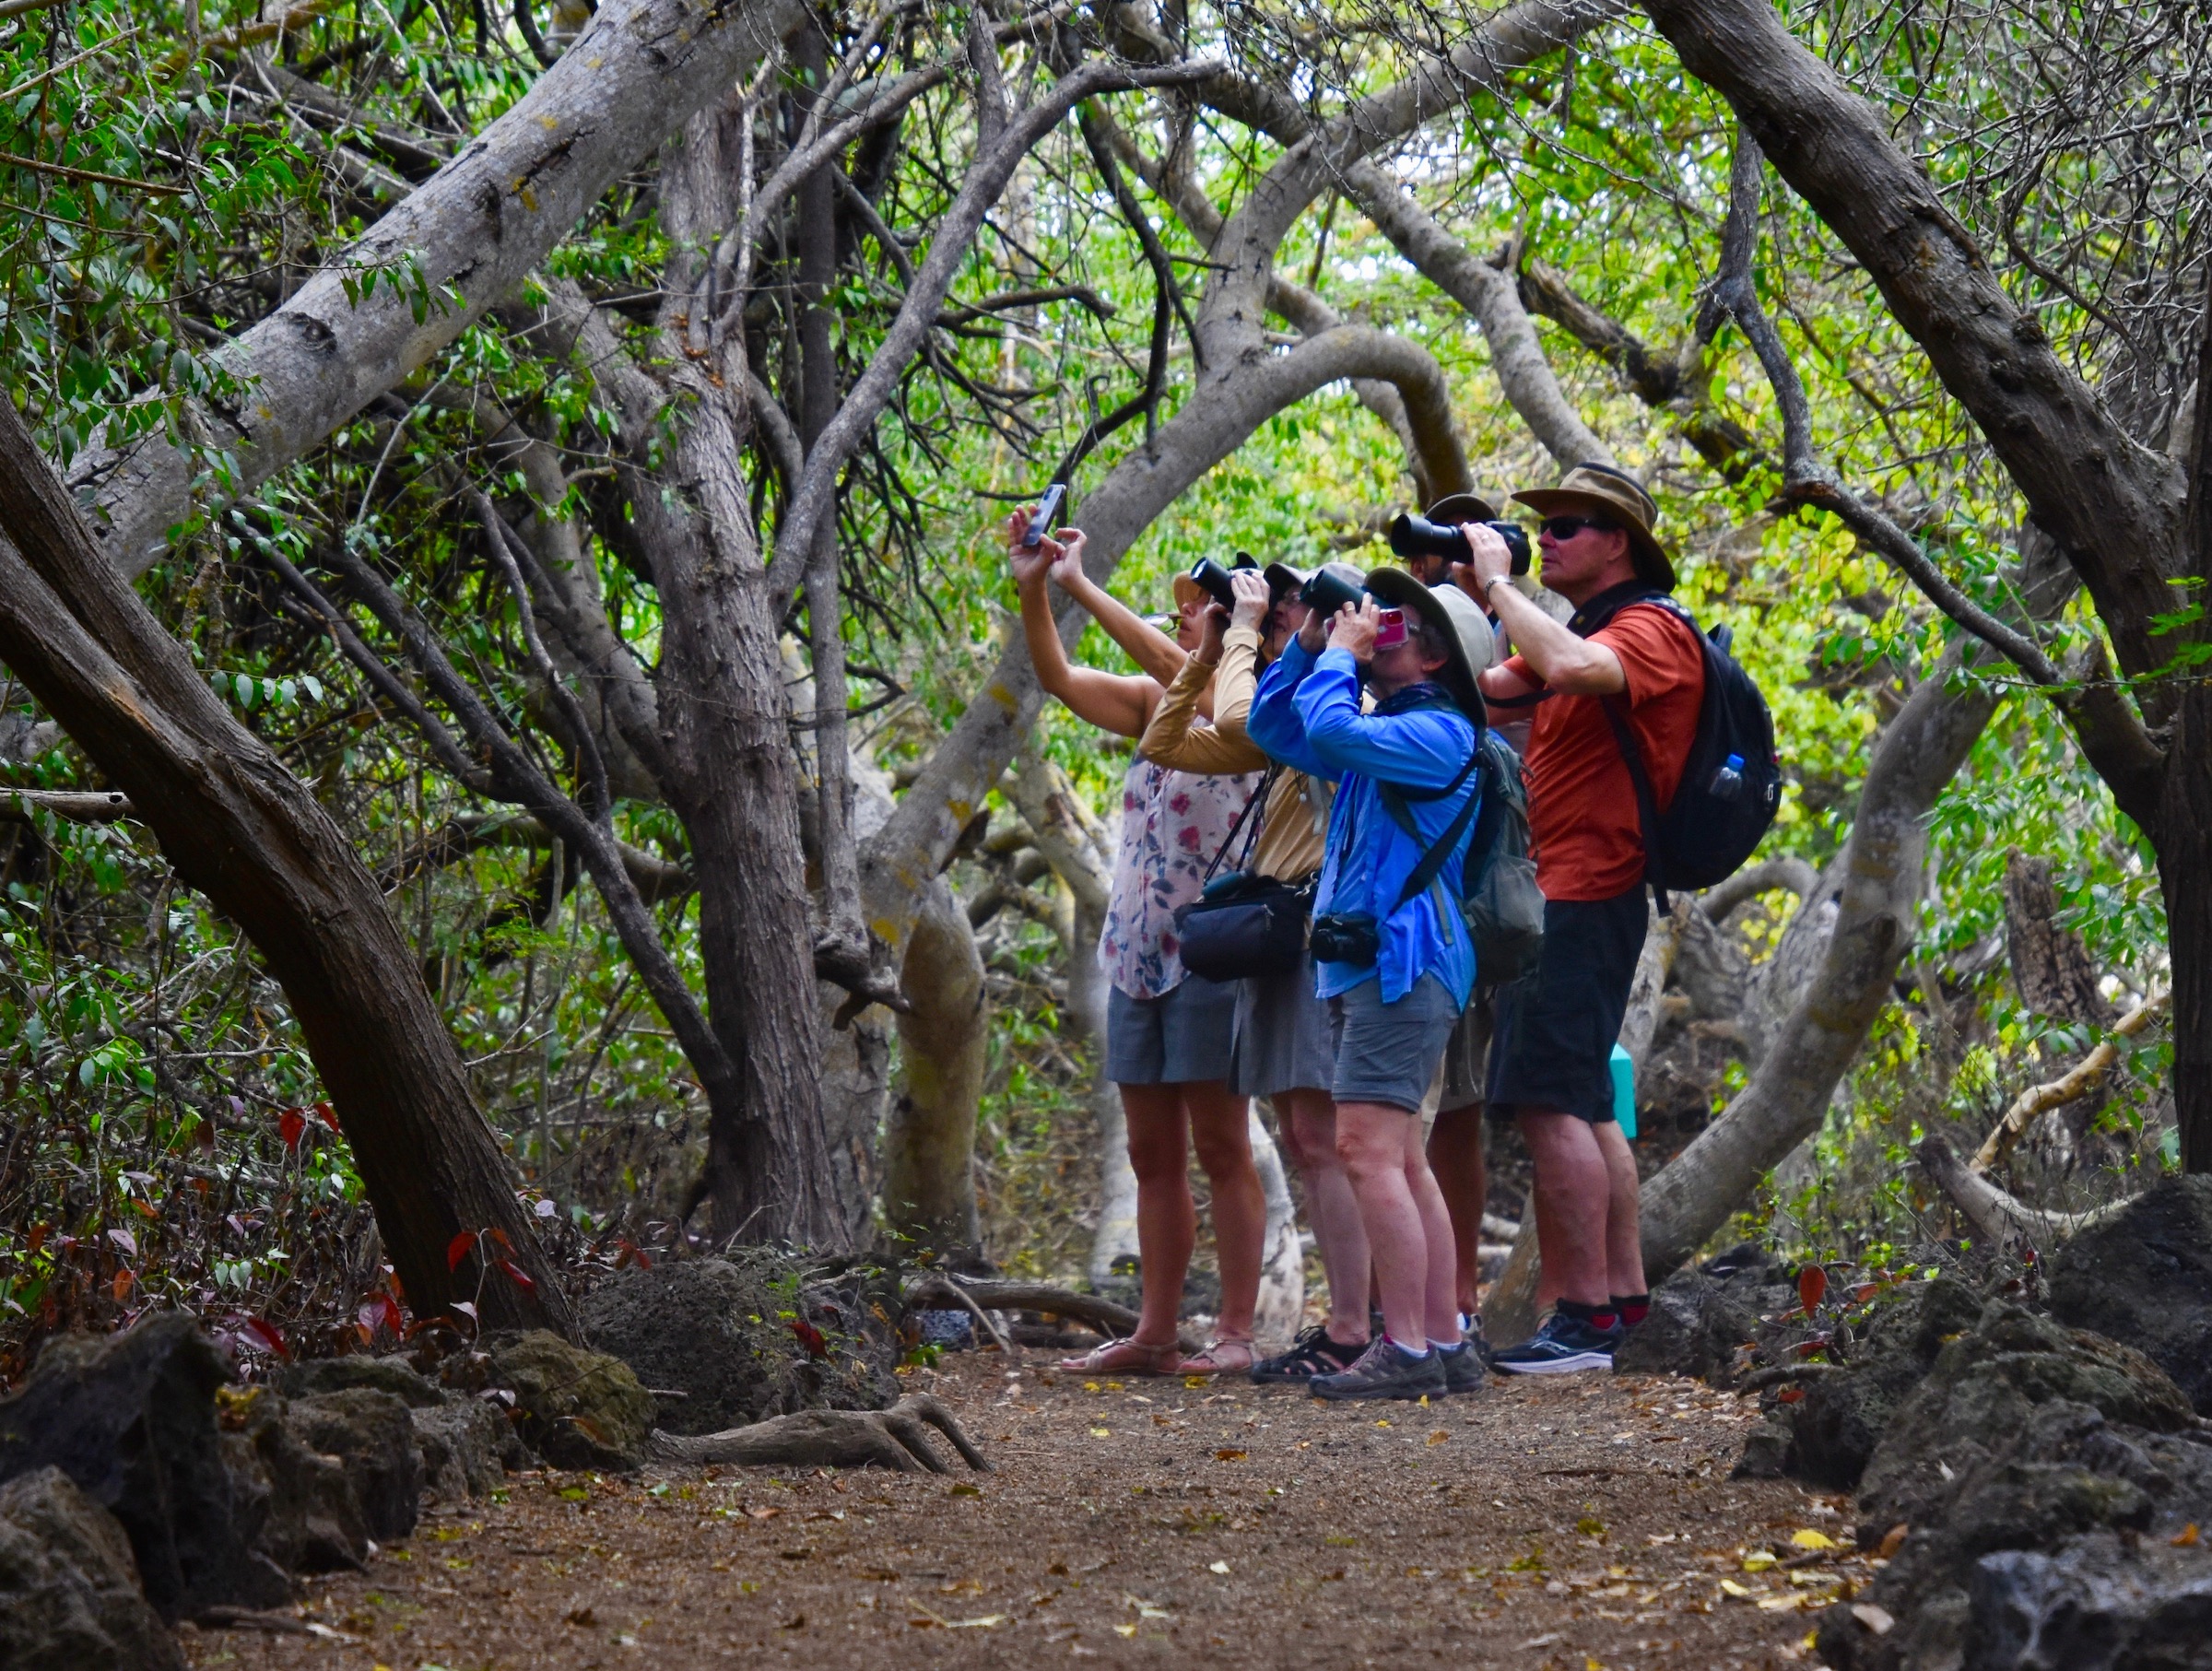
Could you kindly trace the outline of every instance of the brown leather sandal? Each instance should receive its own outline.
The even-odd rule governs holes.
[[[1248,1372],[1258,1359],[1255,1343],[1249,1337],[1225,1337],[1213,1340],[1199,1353],[1182,1359],[1175,1372],[1194,1375],[1235,1374]]]
[[[1106,1343],[1077,1358],[1060,1360],[1056,1368],[1065,1371],[1090,1374],[1109,1373],[1145,1376],[1166,1376],[1179,1372],[1180,1350],[1178,1344],[1152,1345],[1126,1338]]]

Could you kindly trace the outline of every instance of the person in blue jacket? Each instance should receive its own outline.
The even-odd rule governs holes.
[[[1312,944],[1319,990],[1331,1009],[1338,1148],[1370,1241],[1386,1329],[1347,1371],[1313,1377],[1311,1389],[1322,1398],[1417,1397],[1480,1389],[1484,1368],[1462,1339],[1456,1313],[1454,1249],[1448,1210],[1425,1159],[1419,1108],[1475,982],[1475,957],[1456,896],[1481,782],[1474,762],[1485,713],[1476,680],[1492,659],[1492,630],[1478,607],[1453,587],[1431,591],[1401,569],[1378,569],[1363,578],[1347,565],[1332,565],[1369,595],[1325,621],[1316,614],[1261,679],[1246,723],[1251,740],[1292,769],[1338,783],[1318,887]],[[1375,706],[1362,712],[1363,686]]]

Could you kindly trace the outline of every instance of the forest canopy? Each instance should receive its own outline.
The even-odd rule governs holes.
[[[2212,701],[2202,680],[2212,519],[2205,437],[2212,21],[2197,6],[2003,0],[1302,5],[798,5],[797,0],[0,3],[0,1372],[52,1334],[183,1304],[253,1350],[364,1337],[439,1312],[565,1328],[580,1278],[683,1237],[969,1253],[1008,1272],[1097,1280],[1124,1253],[1093,956],[1126,755],[1043,700],[1013,619],[1004,518],[1065,479],[1093,579],[1149,613],[1197,558],[1383,562],[1389,517],[1455,489],[1500,498],[1594,458],[1642,478],[1700,622],[1724,626],[1774,710],[1787,787],[1758,865],[1674,913],[1637,1026],[1652,1277],[1747,1224],[1796,1251],[1877,1260],[1942,1205],[1909,1156],[1931,1136],[1972,1153],[2018,1211],[2094,1206],[2167,1170],[2212,1168]],[[2073,1094],[2005,1121],[2133,1018]],[[1128,662],[1073,611],[1061,631],[1095,665]]]

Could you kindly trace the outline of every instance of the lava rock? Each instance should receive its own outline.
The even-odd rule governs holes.
[[[1738,1349],[1758,1338],[1763,1316],[1794,1306],[1797,1298],[1771,1254],[1755,1244],[1746,1242],[1698,1269],[1678,1271],[1652,1290],[1650,1312],[1618,1347],[1613,1359],[1617,1373],[1677,1373],[1698,1377],[1724,1389],[1735,1383]]]
[[[616,1357],[578,1347],[546,1330],[495,1335],[483,1343],[489,1354],[491,1382],[514,1393],[525,1441],[555,1466],[624,1472],[640,1466],[646,1457],[655,1405],[627,1363]]]
[[[662,1407],[659,1426],[688,1436],[719,1431],[807,1408],[885,1408],[898,1394],[890,1371],[900,1350],[889,1321],[897,1301],[871,1293],[858,1277],[801,1289],[801,1271],[789,1261],[762,1250],[732,1257],[671,1260],[624,1271],[586,1297],[580,1309],[586,1333],[595,1346],[627,1363],[644,1385],[685,1393]]]
[[[1743,1451],[1731,1475],[1737,1478],[1780,1478],[1787,1474],[1793,1434],[1787,1424],[1771,1418],[1747,1434]]]
[[[414,1408],[409,1413],[414,1437],[420,1453],[426,1486],[441,1500],[457,1501],[466,1498],[487,1496],[503,1483],[506,1468],[527,1465],[527,1454],[513,1426],[501,1411],[478,1399],[457,1399],[437,1406]]]
[[[2212,1175],[2177,1175],[2163,1178],[2113,1216],[2072,1236],[2052,1262],[2049,1293],[2051,1313],[2072,1326],[2097,1330],[2136,1346],[2176,1382],[2199,1415],[2212,1417]]]
[[[183,1671],[183,1657],[142,1593],[129,1540],[114,1517],[84,1493],[60,1467],[49,1466],[18,1476],[0,1489],[0,1665],[35,1667],[40,1671]]]
[[[418,1373],[402,1358],[356,1355],[302,1361],[288,1366],[279,1382],[280,1390],[288,1397],[298,1398],[362,1387],[391,1394],[416,1409],[443,1405],[448,1396],[444,1390]]]
[[[359,1386],[289,1401],[282,1418],[292,1433],[311,1450],[339,1458],[359,1506],[361,1519],[370,1536],[385,1542],[406,1536],[418,1523],[424,1466],[408,1406],[395,1394],[371,1387]]]
[[[2171,1658],[2175,1622],[2204,1604],[2201,1586],[2176,1581],[2155,1551],[2190,1522],[2212,1523],[2212,1445],[2177,1387],[2140,1352],[2000,1300],[1988,1304],[1973,1329],[1945,1345],[1889,1423],[1861,1479],[1859,1545],[1869,1547],[1900,1524],[1909,1533],[1864,1599],[1896,1621],[1879,1635],[1866,1622],[1867,1609],[1838,1606],[1823,1615],[1817,1645],[1834,1671],[1958,1671],[1958,1667],[2206,1665],[2206,1658]],[[2138,1639],[2147,1652],[2133,1657],[2080,1657],[2076,1649]]]
[[[2009,1549],[1983,1557],[1976,1565],[1970,1584],[1970,1671],[2014,1671],[2018,1667],[2050,1667],[2065,1671],[2172,1671],[2212,1664],[2212,1563],[2200,1553],[2154,1544],[2129,1548],[2116,1534],[2100,1533],[2082,1539],[2054,1554]]]
[[[62,1336],[47,1342],[21,1388],[0,1404],[0,1482],[55,1465],[119,1522],[129,1540],[146,1596],[165,1620],[222,1604],[264,1608],[290,1599],[288,1575],[251,1547],[251,1528],[241,1524],[234,1484],[224,1460],[215,1409],[215,1392],[230,1377],[228,1362],[188,1316],[160,1312],[116,1336]]]
[[[1793,1433],[1786,1472],[1832,1490],[1853,1490],[1897,1410],[1931,1369],[1947,1341],[1974,1327],[1984,1303],[1970,1286],[1946,1275],[1898,1290],[1881,1305],[1852,1355],[1848,1371],[1807,1377],[1803,1401],[1777,1408]]]
[[[222,1389],[218,1395],[224,1459],[231,1474],[240,1521],[254,1548],[288,1573],[359,1570],[367,1559],[369,1535],[359,1500],[344,1461],[306,1442],[288,1421],[287,1402],[270,1388]]]
[[[1863,1547],[1897,1523],[1923,1525],[1940,1518],[1966,1477],[2012,1452],[2039,1405],[2057,1401],[2090,1406],[2111,1422],[2168,1434],[2193,1426],[2193,1412],[2176,1386],[2145,1356],[2101,1336],[2066,1327],[2006,1300],[1991,1301],[1974,1329],[1943,1347],[1928,1374],[1902,1403],[1861,1477],[1859,1498]]]

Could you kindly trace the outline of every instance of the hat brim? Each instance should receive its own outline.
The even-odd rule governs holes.
[[[1178,571],[1172,578],[1172,594],[1175,608],[1179,612],[1195,599],[1206,596],[1204,588],[1187,573]]]
[[[1648,583],[1671,593],[1677,580],[1672,561],[1653,534],[1636,522],[1618,501],[1599,494],[1564,488],[1527,489],[1512,494],[1512,500],[1544,516],[1589,512],[1604,515],[1616,523],[1628,535],[1637,573]]]
[[[1427,622],[1440,630],[1448,646],[1448,665],[1455,693],[1479,706],[1481,700],[1477,677],[1481,670],[1474,665],[1467,653],[1458,622],[1432,590],[1406,570],[1391,567],[1375,569],[1366,576],[1367,590],[1383,606],[1412,609]]]
[[[1278,597],[1287,592],[1294,593],[1301,589],[1311,577],[1311,571],[1301,571],[1285,562],[1277,561],[1267,564],[1263,572],[1273,595]]]
[[[1447,495],[1429,507],[1425,512],[1426,519],[1433,523],[1459,524],[1500,520],[1499,511],[1491,502],[1474,493],[1465,492]]]

